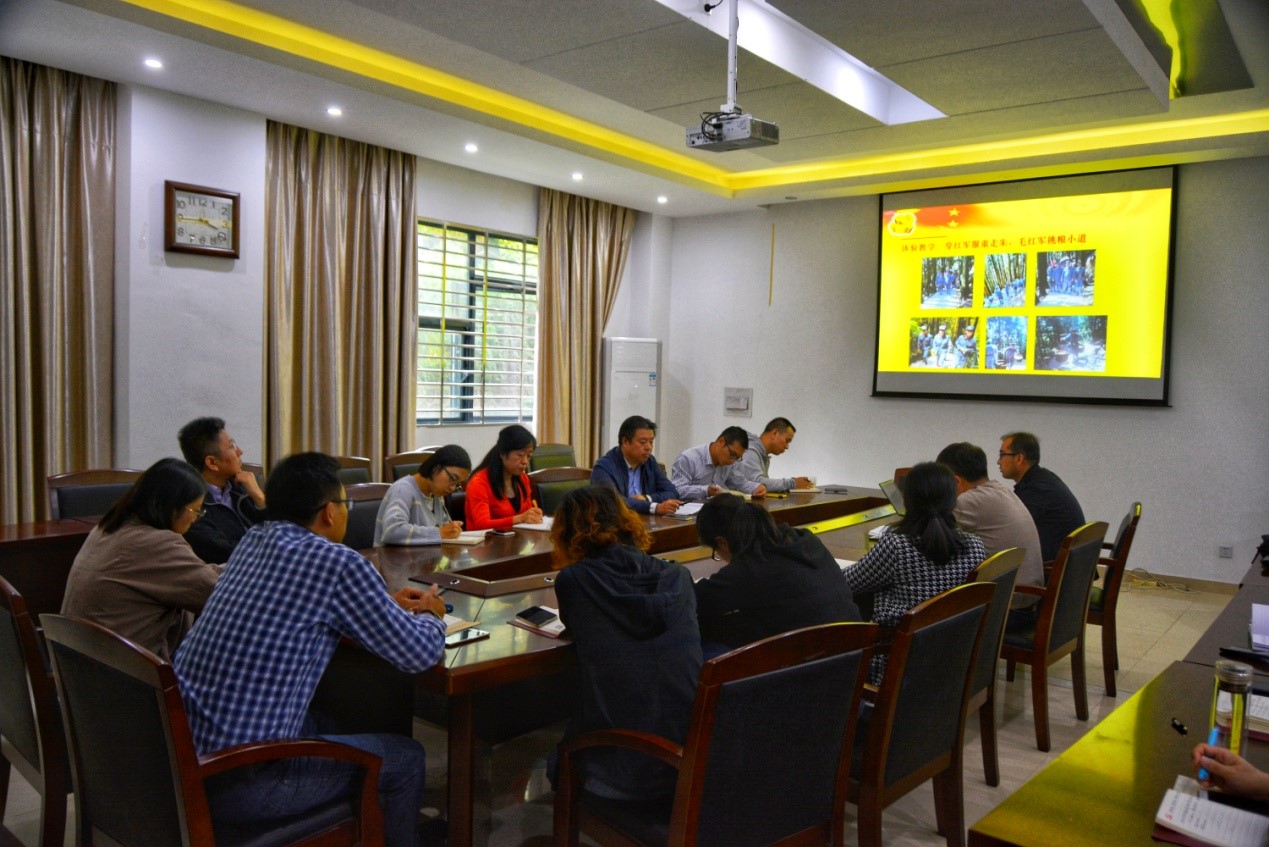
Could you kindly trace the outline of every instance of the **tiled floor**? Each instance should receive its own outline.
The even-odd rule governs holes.
[[[1090,721],[1076,721],[1069,682],[1069,661],[1051,667],[1050,714],[1053,750],[1044,754],[1035,749],[1027,669],[1021,668],[1013,684],[1000,681],[998,710],[1001,786],[991,789],[983,781],[977,722],[971,718],[966,732],[965,781],[965,819],[968,827],[988,812],[1112,710],[1172,662],[1184,656],[1229,600],[1227,595],[1125,586],[1119,605],[1120,663],[1117,698],[1104,697],[1099,628],[1090,627],[1086,660],[1089,689]],[[495,794],[489,847],[522,847],[528,839],[551,833],[552,798],[543,771],[546,754],[558,737],[559,727],[507,743],[494,751]],[[945,845],[935,831],[932,791],[924,785],[886,810],[883,823],[886,845]],[[16,772],[11,780],[5,824],[26,844],[35,845],[38,833],[39,798]],[[429,804],[444,808],[445,746],[443,733],[419,723],[415,734],[429,750]],[[66,845],[73,845],[73,833],[67,832]],[[853,829],[847,830],[848,841],[853,843]]]

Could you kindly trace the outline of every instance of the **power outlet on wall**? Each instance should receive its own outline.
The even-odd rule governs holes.
[[[1222,545],[1218,547],[1218,557],[1226,559],[1233,559],[1233,547]]]

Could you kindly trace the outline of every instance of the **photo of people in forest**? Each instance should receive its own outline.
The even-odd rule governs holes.
[[[931,316],[911,318],[909,322],[910,353],[909,364],[911,368],[942,369],[978,369],[980,364],[978,334],[979,320],[973,317]]]
[[[1036,289],[1035,300],[1037,306],[1091,306],[1094,302],[1096,251],[1091,250],[1041,252],[1037,254],[1035,280]]]
[[[1026,253],[1009,253],[1007,254],[988,254],[983,260],[983,307],[990,308],[1021,307],[1025,305],[1026,273]]]
[[[1107,316],[1078,316],[1037,317],[1035,369],[1047,371],[1071,371],[1101,373],[1106,371],[1106,340]]]
[[[1024,370],[1027,366],[1028,342],[1028,319],[1024,316],[987,317],[986,343],[984,359],[984,367],[989,370]]]
[[[971,308],[973,301],[974,255],[926,258],[922,260],[921,283],[921,309],[958,308]]]

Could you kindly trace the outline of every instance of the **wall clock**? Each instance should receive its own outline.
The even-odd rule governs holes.
[[[235,258],[239,258],[239,194],[218,189],[165,180],[165,251]]]

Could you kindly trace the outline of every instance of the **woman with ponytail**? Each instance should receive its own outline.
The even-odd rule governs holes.
[[[970,572],[986,558],[985,548],[978,537],[958,529],[952,513],[957,499],[956,480],[950,469],[937,462],[915,464],[901,485],[907,514],[883,535],[874,548],[855,564],[845,569],[845,580],[854,594],[873,593],[873,621],[884,626],[894,626],[905,612],[922,602],[965,581]],[[878,673],[878,663],[874,661],[874,682]]]
[[[706,654],[710,656],[783,632],[826,623],[860,620],[859,610],[833,556],[816,536],[804,529],[776,525],[767,509],[729,493],[711,497],[696,517],[699,540],[714,552],[714,557],[726,563],[716,574],[695,584],[698,620]]]

